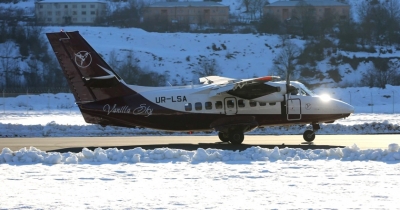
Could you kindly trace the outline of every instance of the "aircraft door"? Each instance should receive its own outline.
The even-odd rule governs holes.
[[[294,98],[292,99],[288,99],[287,102],[287,120],[290,121],[300,120],[301,118],[301,100],[298,98]]]
[[[224,99],[225,114],[228,115],[235,115],[237,112],[237,103],[236,98],[232,97],[228,97]]]

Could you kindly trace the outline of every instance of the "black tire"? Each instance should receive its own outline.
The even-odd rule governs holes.
[[[311,130],[306,130],[303,135],[304,140],[308,142],[312,142],[315,138],[315,132]]]
[[[229,135],[221,132],[218,132],[218,136],[221,141],[224,142],[229,142]]]
[[[244,135],[243,132],[237,131],[232,131],[229,136],[230,136],[230,143],[233,144],[238,145],[242,143],[244,139]]]

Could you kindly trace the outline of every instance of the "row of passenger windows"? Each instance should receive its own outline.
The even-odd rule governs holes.
[[[249,101],[248,104],[249,107],[256,107],[258,102],[259,106],[265,106],[268,104],[267,103],[263,102]],[[199,102],[195,102],[197,103],[194,103],[194,109],[198,111],[201,110],[203,110],[203,103]],[[235,106],[235,100],[227,100],[226,103],[227,108],[234,108]],[[221,101],[216,101],[214,104],[214,108],[217,109],[222,109],[223,107],[223,102]],[[205,110],[209,110],[213,109],[213,105],[212,102],[205,102],[204,105]],[[237,106],[241,108],[246,107],[246,103],[245,100],[238,100]],[[186,104],[185,105],[185,111],[192,111],[193,107],[192,108],[192,103],[188,103]],[[272,107],[274,105],[277,103],[269,103]]]

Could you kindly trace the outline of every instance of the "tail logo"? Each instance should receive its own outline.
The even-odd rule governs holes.
[[[87,67],[91,64],[92,60],[92,58],[89,52],[85,51],[79,51],[79,52],[75,54],[75,61],[76,65],[82,68],[86,68]]]

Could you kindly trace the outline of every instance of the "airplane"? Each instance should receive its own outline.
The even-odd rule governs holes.
[[[233,144],[241,144],[245,138],[243,134],[259,127],[283,125],[306,124],[312,124],[312,130],[306,130],[303,135],[305,141],[311,144],[315,137],[316,131],[320,129],[320,123],[332,123],[336,120],[348,117],[354,112],[354,107],[342,101],[316,95],[300,82],[292,81],[287,77],[285,81],[277,81],[279,77],[273,76],[245,79],[239,79],[216,76],[208,76],[200,78],[200,84],[181,86],[151,87],[126,84],[122,78],[110,67],[77,31],[71,32],[46,33],[48,39],[57,58],[85,122],[105,126],[140,127],[172,131],[217,131],[219,140]]]

